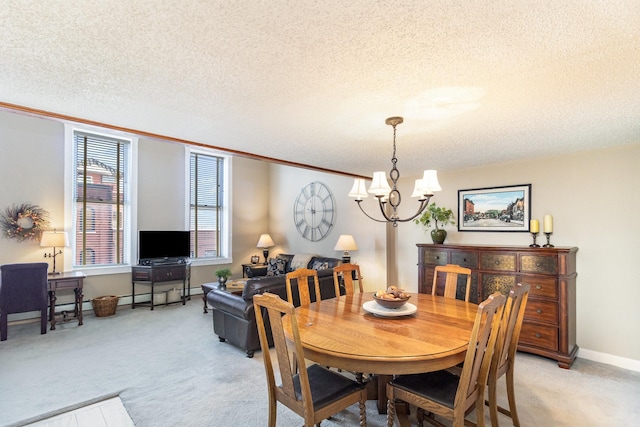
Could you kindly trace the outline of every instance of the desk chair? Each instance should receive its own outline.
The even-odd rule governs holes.
[[[530,284],[517,284],[510,290],[505,308],[501,327],[488,378],[488,401],[484,403],[489,404],[492,426],[498,427],[498,411],[510,417],[514,426],[519,427],[520,425],[516,407],[514,387],[514,365],[517,347],[530,287]],[[510,411],[497,405],[497,380],[506,373],[507,397]]]
[[[359,266],[354,264],[346,263],[338,266],[334,267],[333,272],[335,291],[336,296],[341,295],[340,290],[340,281],[341,277],[344,284],[345,295],[352,295],[355,291],[355,283],[357,283],[360,294],[363,292],[363,286]]]
[[[295,309],[292,304],[284,301],[274,294],[264,293],[253,298],[260,341],[267,379],[269,400],[269,427],[276,427],[277,405],[278,401],[303,417],[305,427],[319,426],[321,421],[355,403],[359,403],[360,417],[360,426],[366,426],[366,410],[365,406],[367,395],[365,386],[316,364],[311,365],[304,370],[305,360],[298,329]],[[273,339],[278,366],[276,370],[271,357],[265,324],[269,324]],[[293,344],[288,344],[283,328],[283,314],[287,314],[294,340]],[[282,385],[276,385],[274,372],[279,370]],[[296,375],[294,366],[302,367]],[[268,314],[268,322],[263,318],[263,313]]]
[[[8,264],[0,266],[0,341],[6,340],[8,331],[8,314],[36,311],[40,311],[40,318],[41,334],[45,334],[47,330],[48,288],[47,275],[48,263],[23,263],[19,264]]]
[[[291,281],[295,279],[297,282],[298,293],[300,302],[300,306],[307,306],[311,304],[310,288],[309,283],[309,278],[313,278],[314,284],[316,302],[317,301],[321,300],[321,297],[317,271],[312,269],[301,268],[286,274],[286,282],[287,298],[289,303],[294,304]]]
[[[471,283],[471,269],[452,264],[448,264],[441,266],[436,266],[434,270],[432,289],[432,295],[436,296],[436,292],[439,274],[445,274],[444,297],[451,298],[456,298],[457,293],[458,275],[466,275],[467,278],[464,301],[469,302]]]
[[[477,427],[484,427],[484,392],[493,355],[499,332],[506,297],[497,291],[479,305],[460,377],[446,370],[418,374],[397,376],[387,386],[388,412],[387,426],[393,427],[396,398],[418,407],[418,425],[422,427],[424,419],[424,411],[428,411],[431,415],[425,419],[433,424],[444,427],[444,425],[433,418],[433,413],[453,420],[453,427],[462,427],[465,423],[465,415],[476,407]]]

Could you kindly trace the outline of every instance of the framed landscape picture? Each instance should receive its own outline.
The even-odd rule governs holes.
[[[528,232],[531,209],[531,184],[461,190],[458,191],[458,231],[518,232]]]

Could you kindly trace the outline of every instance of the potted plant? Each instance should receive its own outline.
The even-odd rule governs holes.
[[[227,280],[232,274],[231,270],[227,268],[223,268],[215,271],[215,275],[218,277],[218,281],[220,285],[224,286],[225,285]]]
[[[455,225],[455,218],[452,210],[447,208],[439,207],[435,204],[431,204],[418,219],[414,220],[416,224],[421,225],[426,229],[430,228],[432,224],[436,227],[431,232],[433,243],[442,244],[446,238],[447,233],[446,230],[439,228],[439,226],[445,226],[449,224]]]

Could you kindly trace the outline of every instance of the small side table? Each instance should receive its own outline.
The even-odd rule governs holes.
[[[80,272],[75,272],[63,273],[56,275],[48,275],[49,310],[50,330],[55,330],[56,321],[55,304],[57,299],[56,292],[60,289],[73,289],[75,295],[74,304],[74,316],[72,319],[78,320],[78,326],[83,326],[83,320],[82,306],[83,298],[83,281],[87,274]],[[66,312],[63,312],[63,321],[72,320],[66,317]]]
[[[266,263],[255,263],[251,264],[242,264],[242,270],[243,278],[245,278],[247,277],[246,272],[251,269],[257,267],[263,267],[267,265]]]
[[[227,281],[223,291],[238,295],[242,295],[247,279],[237,279],[239,280]],[[220,289],[220,286],[218,282],[212,282],[210,283],[205,283],[201,285],[203,292],[202,301],[203,299],[203,312],[208,314],[207,301],[207,295],[211,290],[216,289]]]

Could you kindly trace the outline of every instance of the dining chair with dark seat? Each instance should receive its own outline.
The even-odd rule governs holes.
[[[315,298],[318,302],[321,298],[321,297],[317,271],[312,269],[301,268],[286,274],[286,281],[287,299],[289,303],[294,304],[292,280],[296,280],[297,284],[299,298],[301,306],[307,306],[311,304],[311,297],[310,292],[309,279],[312,279],[314,283]]]
[[[21,263],[17,264],[7,264],[0,266],[0,341],[7,340],[8,330],[8,314],[21,313],[35,311],[40,311],[40,318],[41,334],[47,334],[48,288],[47,275],[48,263]]]
[[[445,278],[444,291],[443,296],[449,298],[456,298],[458,285],[458,275],[466,275],[466,282],[464,294],[465,294],[464,301],[469,302],[471,283],[471,269],[452,264],[447,264],[440,266],[436,266],[434,270],[432,289],[432,295],[437,295],[437,285],[439,281],[440,275],[444,274]]]
[[[366,426],[366,409],[365,405],[367,396],[365,385],[356,382],[326,368],[313,364],[296,372],[294,366],[305,367],[305,361],[294,306],[274,294],[264,293],[253,298],[268,387],[269,405],[269,427],[276,427],[277,402],[280,402],[304,418],[304,427],[319,426],[321,421],[347,408],[355,403],[359,403],[359,426]],[[278,367],[274,370],[274,362],[271,357],[267,335],[267,323],[272,333]],[[293,335],[293,341],[290,345],[284,334],[283,318],[285,314]],[[275,371],[280,373],[281,385],[276,385]],[[268,321],[264,320],[267,315]]]
[[[422,426],[425,419],[436,426],[445,426],[434,418],[433,413],[453,420],[453,427],[462,427],[465,423],[465,417],[475,406],[478,427],[484,427],[484,393],[490,367],[501,324],[501,319],[506,299],[505,295],[495,292],[479,305],[477,311],[465,358],[460,376],[446,370],[417,374],[396,376],[387,386],[388,427],[393,427],[395,407],[395,398],[418,407],[418,425]],[[425,410],[429,413],[429,417],[424,417]]]
[[[340,287],[341,282],[344,285],[345,295],[354,295],[356,283],[357,283],[359,292],[363,293],[363,285],[359,265],[348,263],[346,263],[341,265],[334,267],[333,272],[335,291],[336,296],[341,295]]]
[[[514,365],[517,347],[529,293],[530,285],[518,283],[510,290],[504,312],[502,324],[488,377],[488,401],[486,402],[489,406],[492,426],[498,427],[498,411],[510,417],[514,426],[519,427],[520,425],[516,407],[514,384]],[[505,374],[509,406],[508,410],[497,405],[497,380]]]

